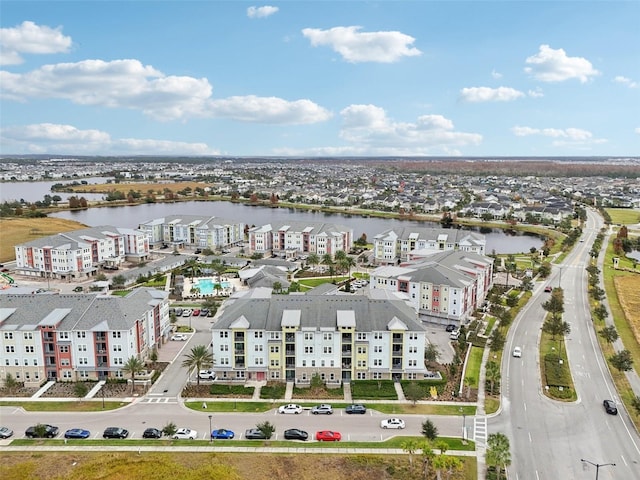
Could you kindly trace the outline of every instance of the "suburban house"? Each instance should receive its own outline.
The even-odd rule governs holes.
[[[166,245],[177,249],[187,246],[203,249],[207,248],[213,250],[242,243],[244,239],[244,224],[211,216],[189,215],[173,215],[141,223],[137,228],[146,234],[149,244],[153,247]]]
[[[168,293],[151,288],[136,288],[124,297],[90,294],[38,295],[24,294],[2,296],[0,310],[0,346],[3,356],[0,367],[2,381],[8,373],[27,386],[38,386],[45,381],[80,381],[113,378],[126,378],[121,369],[130,357],[146,360],[154,348],[161,348],[170,331]]]
[[[353,245],[353,230],[345,226],[333,224],[321,223],[290,222],[275,227],[269,224],[252,228],[248,232],[249,254],[258,253],[281,256],[287,258],[295,258],[301,255],[313,253],[321,257],[327,254],[334,256],[337,251],[350,251]]]
[[[468,322],[475,309],[482,305],[492,285],[493,269],[493,259],[471,252],[449,250],[434,254],[417,262],[395,266],[391,265],[378,267],[370,275],[369,289],[380,289],[401,294],[413,307],[421,321],[443,324],[463,325]]]
[[[401,229],[391,229],[376,235],[373,239],[373,259],[376,264],[397,264],[403,261],[438,252],[452,250],[457,250],[485,255],[486,240],[484,235],[466,230],[437,228],[422,228],[408,227]]]
[[[134,229],[109,226],[97,226],[40,238],[14,247],[16,258],[16,273],[21,275],[65,279],[81,278],[94,276],[100,267],[115,269],[125,260],[141,261],[147,259],[149,254],[149,243],[145,233]]]
[[[293,295],[272,295],[268,289],[261,289],[255,294],[250,293],[227,301],[217,315],[212,330],[212,342],[215,364],[213,368],[219,380],[235,381],[256,380],[284,381],[307,385],[316,373],[329,385],[338,385],[344,381],[363,379],[423,379],[427,373],[424,362],[424,352],[426,344],[426,333],[413,308],[402,300],[376,300],[364,295],[316,295],[312,293]]]

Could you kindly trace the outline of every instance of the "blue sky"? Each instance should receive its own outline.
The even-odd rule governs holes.
[[[0,154],[141,155],[334,156],[639,156],[640,152],[640,1],[523,1],[289,1],[262,3],[236,1],[1,1],[0,6]]]

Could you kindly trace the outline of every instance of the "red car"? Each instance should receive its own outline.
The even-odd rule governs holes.
[[[316,434],[316,440],[319,441],[340,441],[341,439],[341,435],[339,432],[331,431],[318,431]]]
[[[198,309],[194,309],[192,313],[192,316],[199,316],[200,314],[200,310]]]

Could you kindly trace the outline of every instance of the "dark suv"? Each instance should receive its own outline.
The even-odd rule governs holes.
[[[109,427],[104,430],[103,434],[103,438],[122,439],[127,438],[129,434],[128,430],[118,427]]]
[[[603,403],[604,408],[606,412],[607,413],[613,415],[617,415],[618,412],[615,404],[616,403],[611,400],[604,400]]]
[[[49,438],[53,438],[57,436],[59,432],[59,427],[46,424],[39,424],[39,425],[28,427],[25,432],[25,436],[29,438],[42,438],[40,437]]]
[[[360,404],[354,404],[347,406],[345,409],[345,413],[350,414],[365,414],[366,412],[366,408],[364,405]]]

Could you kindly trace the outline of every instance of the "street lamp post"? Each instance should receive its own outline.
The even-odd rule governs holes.
[[[463,445],[466,441],[466,415],[462,407],[459,408],[461,409],[459,409],[462,414],[463,418],[463,422],[462,437]]]
[[[581,459],[582,462],[590,464],[596,467],[596,480],[598,480],[599,470],[600,467],[609,466],[616,466],[616,464],[614,463],[609,463],[601,464],[595,463],[585,459]]]
[[[212,414],[208,415],[209,421],[209,428],[210,442],[214,441],[213,440],[212,431]]]

